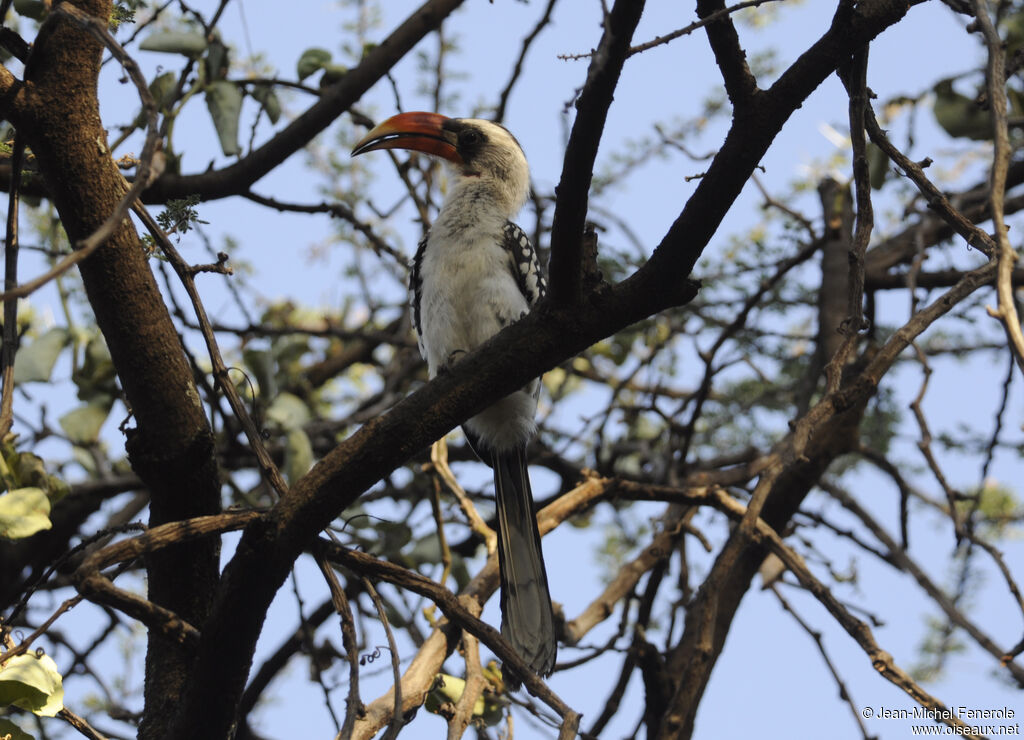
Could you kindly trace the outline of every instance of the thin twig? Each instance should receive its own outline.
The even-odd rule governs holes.
[[[472,720],[476,701],[481,696],[486,684],[482,670],[479,652],[479,642],[470,632],[462,631],[462,643],[466,666],[466,678],[463,693],[456,703],[454,713],[448,722],[447,740],[460,740]]]
[[[682,517],[689,507],[670,506],[658,531],[649,544],[633,559],[622,566],[598,597],[593,600],[577,617],[566,624],[565,644],[576,645],[595,626],[606,619],[612,612],[616,604],[632,592],[643,575],[668,559],[674,551],[676,543],[683,531]]]
[[[933,710],[948,725],[957,729],[957,733],[978,740],[978,736],[970,732],[971,728],[960,720],[940,701],[926,691],[895,663],[891,655],[879,646],[869,625],[856,617],[837,599],[825,585],[812,574],[798,554],[791,549],[771,526],[758,517],[752,524],[756,538],[765,543],[785,564],[804,588],[817,599],[856,642],[870,659],[874,668],[884,677],[902,690],[923,707]],[[734,516],[741,516],[741,524],[750,519],[750,509],[718,489],[713,489],[726,505],[734,510]]]
[[[1004,416],[1007,410],[1012,382],[1014,375],[1013,371],[1015,364],[1011,356],[1008,366],[1008,370],[1002,386],[1002,396],[999,407],[995,415],[993,426],[993,432],[985,451],[985,458],[981,468],[980,476],[981,486],[984,486],[989,473],[990,468],[995,456],[995,451],[999,443],[1004,421]],[[980,503],[980,495],[972,508],[972,512]]]
[[[526,56],[531,46],[540,33],[550,22],[552,13],[557,0],[549,0],[545,10],[540,19],[529,34],[523,40],[521,50],[509,79],[505,87],[499,97],[499,101],[494,114],[494,120],[500,124],[504,119],[506,107],[512,90],[520,76]]]
[[[27,651],[39,637],[43,635],[56,621],[59,617],[74,607],[83,600],[83,596],[76,596],[66,600],[36,629],[26,638],[22,642],[0,654],[0,666],[12,658]]]
[[[394,740],[405,723],[402,708],[401,673],[397,645],[382,602],[371,581],[364,576],[361,580],[375,607],[379,618],[385,631],[388,643],[393,675],[394,697],[394,711],[388,728],[381,740]]]
[[[405,568],[378,560],[366,554],[345,549],[320,540],[316,546],[325,547],[329,558],[358,572],[391,582],[400,588],[425,596],[436,603],[449,621],[439,622],[413,658],[403,678],[404,711],[410,711],[421,705],[444,661],[457,644],[459,629],[471,632],[504,663],[512,666],[523,679],[527,689],[562,717],[567,718],[572,710],[534,673],[496,630],[478,619],[483,604],[498,588],[498,567],[496,554],[491,554],[484,566],[461,591],[457,597],[444,587]],[[613,480],[591,477],[538,512],[538,526],[542,536],[571,517],[587,510],[613,493]],[[373,738],[389,720],[394,706],[393,696],[386,693],[367,705],[367,717],[357,724],[353,738]],[[693,502],[703,502],[705,498],[694,496]]]
[[[260,429],[256,425],[229,376],[229,369],[224,362],[212,327],[194,281],[194,272],[180,255],[167,235],[141,203],[136,203],[133,209],[166,256],[190,298],[211,362],[214,378],[227,399],[247,438],[263,475],[272,490],[280,497],[287,493],[288,487],[276,464],[265,447]]]
[[[646,51],[650,49],[667,43],[677,38],[690,34],[703,27],[726,16],[747,8],[759,6],[767,2],[773,2],[779,0],[747,0],[716,11],[704,18],[663,36],[656,37],[650,41],[629,48],[629,56]]]
[[[256,193],[250,190],[242,194],[246,199],[282,212],[310,213],[308,214],[324,213],[347,222],[357,231],[365,236],[375,253],[379,255],[386,254],[392,258],[394,262],[405,270],[408,270],[408,261],[402,253],[392,247],[377,234],[371,225],[359,219],[351,209],[340,201],[311,204],[290,203]]]
[[[2,375],[2,396],[0,396],[0,438],[6,437],[13,424],[13,416],[14,364],[18,341],[17,320],[17,301],[5,301],[3,313],[3,339],[0,351],[0,375]],[[18,250],[18,225],[22,163],[25,147],[22,137],[16,131],[12,151],[9,202],[6,227],[4,291],[12,290],[17,284]]]
[[[873,227],[873,212],[864,127],[868,98],[866,81],[868,61],[868,44],[854,54],[845,79],[849,100],[849,117],[852,147],[856,203],[855,226],[852,246],[848,255],[849,262],[847,304],[847,316],[838,329],[846,336],[832,358],[828,359],[825,371],[828,392],[838,390],[842,377],[842,370],[855,346],[859,334],[866,326],[863,307],[865,272],[865,256]]]
[[[839,690],[839,696],[847,705],[851,712],[864,740],[872,740],[864,723],[862,712],[858,710],[842,677],[835,666],[825,648],[823,637],[820,631],[814,629],[799,615],[795,609],[783,596],[777,584],[773,584],[769,587],[779,601],[782,608],[790,614],[801,628],[812,638]]]
[[[748,318],[761,301],[772,293],[775,288],[790,271],[807,261],[821,248],[820,240],[811,240],[800,248],[796,254],[780,262],[771,276],[761,280],[756,291],[745,299],[742,307],[733,320],[719,334],[710,348],[700,354],[705,366],[703,377],[697,391],[685,403],[693,402],[693,408],[681,433],[681,440],[678,444],[681,456],[685,459],[692,445],[698,423],[701,419],[704,405],[711,395],[715,375],[721,368],[714,365],[715,358],[727,341],[745,328]]]
[[[872,109],[869,105],[865,110],[865,127],[872,142],[878,146],[904,173],[914,184],[925,198],[929,207],[958,234],[965,239],[968,245],[978,249],[987,255],[992,255],[996,250],[996,244],[988,233],[979,228],[954,207],[945,193],[930,181],[924,173],[924,169],[932,163],[929,158],[920,163],[914,162],[907,157],[894,146],[879,125]]]
[[[298,609],[299,624],[296,634],[300,635],[301,644],[310,657],[310,679],[318,684],[324,696],[324,705],[334,724],[336,730],[340,735],[342,727],[331,701],[331,691],[324,679],[323,672],[316,654],[316,646],[314,640],[316,627],[308,623],[306,615],[305,604],[299,588],[298,578],[294,566],[290,580]]]
[[[438,477],[434,477],[430,497],[431,507],[440,547],[442,571],[439,581],[442,585],[446,585],[451,572],[452,560],[450,548],[444,530],[444,519],[440,501],[440,481]],[[431,606],[424,609],[424,613],[429,622],[433,623],[433,613],[435,607]],[[432,456],[434,447],[432,446]]]
[[[472,501],[458,482],[448,464],[446,438],[440,438],[431,447],[430,458],[434,469],[455,496],[470,525],[471,530],[483,538],[489,554],[496,552],[497,537],[496,533],[483,519],[477,511]]]
[[[923,374],[920,389],[910,406],[918,425],[921,435],[917,445],[936,480],[944,491],[948,504],[948,514],[953,525],[958,542],[965,534],[964,521],[958,509],[959,492],[953,489],[946,478],[931,448],[933,439],[922,404],[928,388],[932,371],[927,359],[915,342],[913,346],[917,357],[922,367]]]
[[[973,0],[977,26],[985,40],[988,52],[988,59],[986,79],[989,105],[992,118],[994,147],[992,167],[990,200],[995,237],[998,248],[997,256],[999,267],[996,283],[999,308],[988,308],[988,314],[1002,322],[1008,341],[1019,368],[1024,372],[1024,335],[1016,308],[1011,277],[1017,254],[1010,243],[1004,218],[1004,204],[1007,175],[1011,154],[1007,124],[1005,81],[1005,57],[1002,42],[989,15],[988,0]]]
[[[315,551],[314,556],[328,584],[334,606],[341,619],[342,640],[349,666],[349,690],[346,700],[346,716],[338,736],[342,738],[350,738],[356,720],[365,714],[365,708],[360,698],[359,687],[359,659],[354,620],[348,600],[332,567],[319,551]]]
[[[844,508],[860,520],[877,539],[889,550],[890,560],[895,566],[910,574],[922,589],[946,615],[950,622],[961,628],[983,649],[997,659],[1001,660],[1008,652],[999,648],[993,641],[962,613],[941,588],[931,580],[921,567],[904,551],[881,525],[847,492],[838,486],[824,481],[821,488],[844,506]],[[1019,686],[1024,687],[1024,669],[1012,662],[1006,661],[1004,665]]]
[[[57,713],[57,716],[64,720],[82,735],[92,740],[108,740],[105,736],[90,725],[86,720],[65,707]]]

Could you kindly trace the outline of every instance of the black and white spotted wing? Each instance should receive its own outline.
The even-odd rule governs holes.
[[[410,295],[413,312],[414,327],[418,337],[422,337],[421,312],[422,284],[421,269],[429,234],[424,235],[418,244],[412,263],[410,274]]]
[[[511,257],[513,274],[520,289],[531,308],[546,294],[546,283],[537,254],[527,235],[520,227],[509,220],[503,230],[503,247]]]
[[[510,256],[510,268],[517,283],[529,306],[533,307],[546,294],[546,281],[536,252],[528,237],[520,227],[509,220],[503,228],[501,245]],[[410,274],[410,295],[413,314],[414,326],[418,335],[422,336],[421,312],[422,284],[421,269],[428,237],[426,234],[418,244],[412,263]]]

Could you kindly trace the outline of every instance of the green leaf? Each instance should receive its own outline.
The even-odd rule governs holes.
[[[17,725],[7,719],[0,718],[0,738],[8,737],[12,740],[34,740],[33,736],[25,732]]]
[[[967,138],[980,141],[990,140],[993,136],[992,120],[990,111],[982,109],[974,100],[958,93],[953,88],[951,79],[939,80],[933,89],[936,96],[933,106],[933,113],[937,123],[944,129],[949,136],[956,138]]]
[[[277,391],[277,386],[274,376],[274,362],[271,353],[267,350],[261,349],[245,348],[242,354],[246,367],[247,380],[240,372],[231,374],[233,379],[246,397],[251,393],[257,394],[263,398],[273,397]]]
[[[169,111],[174,100],[174,96],[177,89],[178,75],[173,72],[167,72],[155,78],[148,87],[149,91],[153,98],[158,112],[165,112]],[[132,125],[136,128],[144,127],[147,122],[144,109],[138,115]]]
[[[149,90],[157,106],[158,110],[165,110],[169,108],[174,99],[174,94],[177,88],[178,76],[176,72],[165,72],[154,79],[149,86]]]
[[[107,397],[93,400],[74,409],[59,418],[59,423],[66,435],[72,443],[85,445],[95,443],[98,438],[101,427],[108,417],[112,404],[112,399]]]
[[[281,115],[282,109],[280,101],[272,87],[268,85],[255,85],[250,94],[261,106],[266,113],[272,124],[276,124]]]
[[[46,655],[38,656],[28,653],[15,656],[6,662],[0,669],[0,705],[14,705],[42,716],[54,717],[63,707],[63,696],[62,677],[53,659]]]
[[[285,450],[284,473],[289,484],[293,484],[309,471],[313,464],[314,456],[312,445],[308,435],[300,428],[293,428],[288,431]]]
[[[332,64],[323,65],[324,73],[321,83],[321,87],[337,82],[347,74],[348,68],[342,65]]]
[[[40,531],[50,529],[52,524],[49,518],[50,502],[43,489],[32,487],[16,489],[0,496],[0,535],[9,539],[19,539],[28,537]]]
[[[67,330],[62,328],[53,328],[38,337],[28,346],[20,348],[16,355],[14,377],[15,384],[30,382],[49,382],[53,368],[60,353],[68,343],[70,338]]]
[[[109,22],[111,31],[116,30],[123,24],[128,23],[134,23],[135,19],[135,10],[119,2],[115,2],[114,6],[111,11]]]
[[[445,704],[455,705],[461,698],[466,689],[466,681],[461,678],[442,673],[436,676],[433,686],[428,694],[424,705],[427,710],[433,713],[440,713]],[[494,695],[485,690],[475,701],[473,709],[473,716],[482,719],[487,726],[494,726],[503,719],[502,704]]]
[[[210,43],[205,62],[207,75],[206,79],[211,82],[225,79],[230,66],[229,51],[227,46],[221,41],[219,37],[215,37],[213,41]]]
[[[209,84],[205,90],[206,103],[219,138],[223,153],[227,156],[232,156],[240,153],[238,142],[239,119],[244,95],[239,87],[235,83],[224,81],[217,81]]]
[[[397,556],[400,550],[412,541],[412,530],[405,522],[395,521],[378,521],[375,525],[375,532],[377,536],[377,541],[372,549],[375,554],[384,554],[391,558]]]
[[[330,63],[332,56],[330,52],[321,48],[314,47],[304,51],[298,60],[297,67],[298,79],[301,81],[325,66]]]
[[[186,233],[199,224],[208,224],[208,222],[199,218],[197,207],[200,201],[200,196],[194,194],[181,199],[171,199],[167,201],[165,210],[157,215],[157,222],[166,232],[181,235]]]
[[[40,0],[14,0],[13,5],[18,14],[34,20],[41,20],[47,14],[46,5]]]
[[[48,474],[43,461],[39,456],[27,451],[17,452],[12,451],[5,457],[6,469],[3,477],[9,489],[33,487],[42,488],[52,504],[61,499],[70,491],[70,486],[60,478]]]
[[[143,50],[167,53],[176,53],[192,57],[199,57],[206,51],[208,44],[206,37],[202,34],[197,32],[161,31],[149,35],[140,43],[139,48]]]
[[[310,420],[310,413],[306,404],[298,396],[285,392],[278,395],[270,405],[266,412],[267,419],[275,422],[282,428],[287,430],[298,429]]]
[[[115,380],[116,374],[106,343],[102,335],[98,331],[91,336],[86,345],[84,361],[78,371],[72,375],[72,380],[77,386],[79,399],[83,401],[103,400],[107,401],[118,392]]]

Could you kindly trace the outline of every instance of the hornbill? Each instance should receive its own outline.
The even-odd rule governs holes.
[[[481,119],[453,119],[433,113],[414,112],[395,115],[372,129],[353,149],[353,155],[380,149],[408,149],[438,157],[448,164],[454,177],[433,226],[419,244],[412,265],[410,284],[411,302],[420,351],[427,363],[431,378],[528,312],[545,293],[545,282],[537,256],[526,234],[510,220],[523,206],[529,193],[529,171],[525,155],[515,138],[503,126]],[[462,424],[467,438],[475,453],[493,468],[498,518],[498,549],[501,583],[502,633],[531,669],[542,675],[550,675],[556,656],[553,615],[526,461],[526,447],[536,430],[534,418],[540,384],[538,379],[500,400]],[[506,680],[515,689],[521,680],[506,670]]]

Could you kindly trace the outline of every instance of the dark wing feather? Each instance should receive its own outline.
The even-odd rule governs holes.
[[[525,232],[517,225],[508,220],[503,230],[503,237],[502,246],[509,254],[511,262],[512,271],[522,293],[531,308],[546,294],[546,283],[537,253]]]
[[[418,336],[422,336],[421,317],[422,279],[421,273],[425,250],[429,233],[423,236],[419,243],[412,262],[409,281],[410,296],[413,315],[414,327]]]

